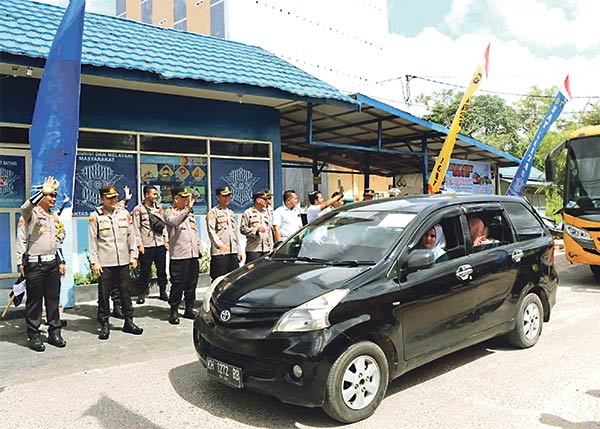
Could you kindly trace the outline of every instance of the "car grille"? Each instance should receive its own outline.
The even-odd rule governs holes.
[[[276,359],[257,358],[236,353],[217,347],[200,338],[199,344],[201,352],[210,357],[228,364],[242,368],[244,373],[255,377],[268,379],[275,378],[277,373],[276,371],[279,365],[280,361]]]
[[[278,320],[288,310],[279,310],[247,308],[229,305],[220,301],[217,305],[212,299],[210,307],[216,323],[220,325],[237,328],[264,327],[273,327]],[[219,315],[225,310],[229,311],[230,317],[227,321],[223,321]]]

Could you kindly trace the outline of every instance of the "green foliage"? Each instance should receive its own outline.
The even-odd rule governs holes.
[[[98,281],[98,277],[96,276],[90,271],[89,273],[83,274],[78,272],[74,273],[73,278],[74,276],[74,284],[77,285],[85,285],[96,284]]]
[[[583,113],[581,113],[580,118],[580,122],[582,126],[591,125],[600,125],[600,101],[594,104],[588,103],[584,109]]]

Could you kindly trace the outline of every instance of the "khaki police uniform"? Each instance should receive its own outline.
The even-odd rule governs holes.
[[[194,303],[199,272],[200,245],[197,226],[193,212],[187,208],[182,209],[170,208],[165,212],[165,221],[168,231],[169,243],[171,288],[169,298],[169,303],[172,309],[176,310],[181,302],[183,293],[186,303],[186,310],[192,311]]]
[[[144,246],[144,253],[139,253],[139,263],[140,267],[137,282],[139,295],[143,296],[147,293],[150,277],[152,262],[156,265],[157,279],[161,297],[166,294],[167,279],[166,272],[166,249],[165,244],[169,241],[167,226],[163,230],[161,234],[153,231],[150,226],[150,217],[149,212],[165,221],[163,208],[153,207],[149,207],[144,203],[136,206],[133,211],[133,223],[137,246]]]
[[[99,279],[98,290],[98,319],[100,323],[107,323],[110,315],[109,298],[112,288],[118,287],[123,313],[126,319],[131,319],[133,314],[130,291],[130,283],[129,264],[133,262],[138,256],[137,244],[130,215],[126,209],[117,206],[111,214],[102,207],[98,207],[90,214],[88,227],[89,245],[89,257],[92,264],[99,263],[103,271]]]
[[[243,212],[240,224],[240,231],[246,238],[246,263],[250,262],[263,256],[269,253],[273,250],[274,240],[274,235],[271,215],[269,207],[259,210],[252,206]],[[265,228],[264,232],[257,231],[261,226]]]
[[[234,270],[239,267],[238,250],[239,250],[237,232],[237,225],[234,212],[228,208],[222,208],[216,205],[208,213],[206,219],[211,251],[210,275],[213,280]],[[226,248],[225,251],[221,250],[222,245]]]
[[[60,333],[61,324],[59,312],[60,286],[60,272],[59,265],[65,263],[60,247],[65,237],[64,227],[57,214],[53,212],[49,213],[37,205],[45,197],[40,190],[20,207],[23,221],[21,236],[22,241],[24,232],[26,242],[25,247],[19,250],[24,254],[27,300],[26,299],[26,325],[29,338],[39,337],[40,333],[42,306],[42,298],[46,304],[46,312],[49,329],[49,333],[55,332]]]

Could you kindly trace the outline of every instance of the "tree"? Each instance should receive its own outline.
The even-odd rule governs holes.
[[[582,126],[589,125],[600,125],[600,102],[597,102],[594,104],[588,102],[584,109],[579,118]]]

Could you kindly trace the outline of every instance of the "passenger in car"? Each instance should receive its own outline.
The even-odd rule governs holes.
[[[421,247],[425,249],[429,249],[433,250],[436,262],[448,260],[448,256],[444,250],[445,244],[445,240],[443,234],[441,225],[436,225],[425,233],[421,240]]]
[[[487,237],[485,229],[486,229],[484,222],[478,217],[474,216],[468,216],[467,218],[468,224],[473,246],[481,246],[494,243],[497,243],[497,240]]]

